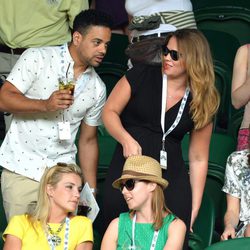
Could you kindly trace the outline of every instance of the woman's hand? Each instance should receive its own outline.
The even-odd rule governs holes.
[[[123,148],[123,154],[125,158],[129,157],[130,156],[137,155],[141,155],[142,153],[142,149],[138,142],[131,137],[131,138],[127,140],[122,144]]]

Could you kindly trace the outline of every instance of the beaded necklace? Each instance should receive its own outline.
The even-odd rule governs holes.
[[[48,241],[51,249],[54,250],[55,248],[56,247],[60,245],[62,241],[61,237],[58,236],[58,235],[62,230],[65,222],[66,224],[64,239],[64,248],[62,249],[66,250],[68,249],[68,245],[69,231],[69,221],[70,221],[68,217],[66,217],[61,223],[56,231],[57,232],[53,232],[53,231],[49,225],[48,223],[47,226],[47,233],[46,231],[47,239]]]
[[[61,231],[65,222],[65,218],[61,223],[56,232],[54,232],[51,228],[49,224],[47,224],[47,229],[50,235],[51,240],[54,246],[57,246],[61,244],[61,237],[58,236],[58,235]]]

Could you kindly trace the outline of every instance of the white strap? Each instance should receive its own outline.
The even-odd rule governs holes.
[[[136,217],[136,213],[133,218],[132,227],[132,248],[130,249],[136,249],[135,242],[135,229]]]
[[[164,135],[165,125],[165,118],[166,108],[167,92],[167,78],[166,74],[163,74],[162,92],[162,101],[161,118],[161,125],[163,133]]]
[[[162,143],[163,141],[163,150],[165,150],[164,148],[164,144],[166,136],[171,133],[178,124],[182,116],[187,100],[190,90],[190,88],[188,87],[186,88],[184,96],[182,99],[181,105],[180,105],[178,113],[174,122],[168,130],[169,131],[165,132],[165,115],[166,111],[167,89],[167,77],[164,73],[163,77],[162,92],[162,102],[161,119],[161,123],[163,134]]]
[[[67,216],[66,218],[66,222],[65,220],[66,224],[65,232],[64,241],[64,250],[68,250],[69,236],[70,226],[69,224],[70,220]]]
[[[132,225],[132,246],[128,249],[134,250],[136,249],[135,240],[135,232],[136,216],[136,212],[133,218]],[[155,231],[154,232],[153,238],[152,240],[150,250],[154,250],[156,246],[157,241],[159,232],[159,230]]]
[[[154,232],[154,233],[151,245],[150,250],[154,250],[156,246],[157,241],[159,233],[159,230],[155,231]]]
[[[67,217],[66,216],[65,223],[66,225],[64,237],[64,246],[63,250],[68,250],[69,237],[69,233],[70,225],[69,226],[70,219]],[[50,248],[51,250],[55,250],[55,247],[53,243],[50,235],[48,233],[47,235],[47,239],[50,246]]]

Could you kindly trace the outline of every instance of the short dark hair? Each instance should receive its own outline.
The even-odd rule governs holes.
[[[104,12],[92,9],[88,9],[88,10],[81,11],[75,18],[73,24],[73,34],[76,30],[77,31],[82,34],[83,34],[87,33],[88,29],[92,26],[101,26],[106,27],[112,29],[113,23],[112,17]]]

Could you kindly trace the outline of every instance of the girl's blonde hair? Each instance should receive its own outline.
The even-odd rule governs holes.
[[[156,184],[157,185],[153,192],[152,193],[152,203],[151,203],[153,214],[153,220],[154,218],[153,226],[155,231],[160,230],[163,224],[164,216],[165,218],[166,214],[172,213],[167,207],[165,203],[165,199],[163,189],[160,185]],[[130,213],[133,217],[136,211],[135,210],[131,210]],[[148,181],[144,181],[148,183],[150,182]]]
[[[82,180],[82,175],[81,170],[78,166],[74,164],[58,163],[58,164],[46,170],[43,175],[41,179],[38,194],[38,199],[34,209],[32,209],[32,205],[28,215],[28,217],[34,228],[40,224],[44,230],[46,228],[46,224],[48,220],[49,215],[51,206],[50,204],[49,197],[47,193],[47,186],[50,185],[55,188],[57,184],[62,178],[62,174],[75,174],[79,176]]]
[[[154,222],[153,225],[155,230],[159,230],[162,226],[163,224],[164,216],[165,212],[170,213],[172,212],[167,208],[167,207],[165,203],[165,199],[162,187],[157,184],[157,185],[154,191],[153,190],[152,203],[152,209],[154,218]]]
[[[219,95],[217,90],[215,86],[215,77],[214,73],[213,62],[209,45],[204,35],[199,31],[195,29],[181,29],[169,34],[166,41],[167,44],[171,37],[175,37],[177,41],[178,49],[184,61],[188,78],[188,84],[191,90],[192,96],[192,100],[190,106],[190,110],[194,123],[195,129],[199,129],[205,126],[212,121],[213,117],[216,113],[218,109],[219,105]]]

